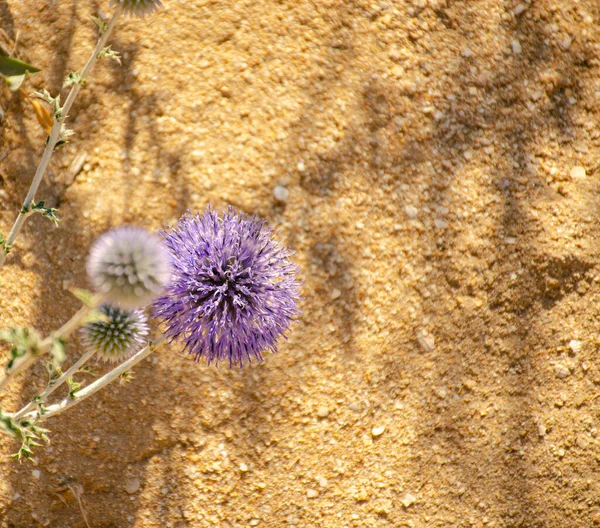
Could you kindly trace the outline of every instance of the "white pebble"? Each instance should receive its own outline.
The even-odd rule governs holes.
[[[382,426],[377,426],[372,428],[371,433],[373,437],[376,437],[380,436],[385,432],[386,428],[383,424]]]
[[[297,164],[297,170],[300,172],[304,172],[306,168],[304,163],[305,162],[301,161]]]
[[[331,300],[334,300],[340,297],[341,295],[341,291],[338,289],[336,288],[332,290],[331,295]]]
[[[125,489],[127,493],[132,494],[138,491],[140,487],[140,483],[139,479],[135,478],[128,481],[125,485]]]
[[[513,39],[511,43],[512,50],[514,54],[520,54],[522,51],[522,47],[519,41],[515,39]]]
[[[247,464],[243,463],[241,463],[239,467],[240,471],[244,473],[247,472],[248,472],[249,468]]]
[[[571,169],[570,174],[571,178],[576,179],[582,179],[586,177],[586,171],[584,167],[582,166],[575,166]]]
[[[407,493],[402,500],[402,503],[405,508],[407,508],[416,502],[416,498],[411,494]]]
[[[574,354],[578,354],[581,351],[583,343],[581,341],[577,340],[571,340],[569,343],[569,347]]]
[[[319,493],[317,490],[312,489],[308,488],[306,494],[308,499],[313,498],[314,498],[318,497]]]
[[[435,346],[435,340],[434,336],[428,333],[424,330],[417,332],[417,340],[419,344],[424,351],[429,353],[433,351]]]
[[[557,364],[556,366],[555,364],[555,372],[556,376],[560,379],[564,379],[570,375],[570,371],[566,366],[561,364]]]
[[[327,487],[328,484],[328,480],[324,477],[319,477],[318,480],[319,486],[322,487]]]
[[[32,475],[35,479],[39,480],[41,476],[41,471],[36,469],[32,471]]]
[[[329,414],[329,410],[328,407],[324,406],[322,406],[318,408],[317,413],[318,417],[322,418],[326,418]]]
[[[289,195],[289,191],[286,187],[279,185],[274,188],[273,193],[274,196],[277,201],[285,203],[288,201]]]
[[[513,11],[514,15],[517,16],[524,12],[527,8],[527,7],[525,4],[521,3],[516,6]]]
[[[413,219],[417,217],[418,213],[418,209],[415,207],[411,205],[406,205],[405,208],[405,212],[409,218]]]

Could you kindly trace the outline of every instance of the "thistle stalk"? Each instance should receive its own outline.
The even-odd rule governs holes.
[[[58,378],[50,382],[48,386],[37,396],[35,400],[30,402],[12,416],[16,422],[24,415],[31,410],[37,405],[44,405],[50,395],[59,387],[63,384],[85,364],[97,351],[93,349],[89,349],[66,371]]]
[[[105,46],[107,40],[115,26],[118,19],[123,10],[123,4],[117,4],[116,8],[110,21],[101,35],[92,53],[80,74],[80,81],[73,84],[59,115],[54,115],[52,129],[47,141],[45,149],[20,211],[6,239],[3,243],[3,251],[0,251],[0,269],[1,269],[34,203],[35,195],[46,171],[60,136],[62,127],[69,112],[82,86]]]
[[[55,415],[59,414],[80,403],[106,386],[116,379],[122,374],[150,355],[155,349],[165,341],[165,337],[162,336],[149,343],[143,348],[130,358],[89,385],[60,401],[45,408],[43,413],[38,410],[25,414],[20,411],[13,416],[13,418],[19,417],[23,420],[36,423],[40,422]]]
[[[28,369],[38,358],[48,353],[55,341],[61,339],[68,337],[77,327],[79,327],[82,321],[90,312],[101,304],[103,296],[96,295],[90,305],[84,305],[61,327],[43,340],[41,342],[35,353],[29,351],[19,359],[11,369],[0,380],[0,392],[21,373]]]

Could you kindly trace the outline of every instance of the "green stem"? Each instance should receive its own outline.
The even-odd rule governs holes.
[[[5,251],[0,251],[0,270],[2,267],[8,254],[6,250],[12,247],[24,223],[27,213],[35,199],[35,195],[37,191],[48,166],[56,145],[60,136],[61,128],[75,99],[81,88],[81,83],[75,83],[72,87],[68,95],[65,103],[62,109],[62,114],[60,118],[54,117],[53,127],[47,141],[45,149],[24,202],[16,219],[4,244]],[[122,4],[119,3],[106,29],[101,35],[95,48],[88,60],[81,74],[82,82],[86,79],[92,68],[97,60],[100,53],[105,46],[107,40],[112,31],[123,8]]]
[[[46,407],[42,415],[38,409],[23,416],[25,420],[36,423],[61,413],[70,408],[80,403],[116,379],[122,374],[134,366],[148,356],[160,345],[164,342],[165,338],[162,336],[151,342],[130,358],[123,363],[89,385],[74,393],[72,397],[67,397],[55,404]]]
[[[90,306],[84,305],[61,327],[43,340],[40,345],[38,350],[34,355],[29,352],[22,356],[19,360],[4,376],[0,381],[0,392],[10,383],[15,379],[17,375],[26,370],[40,357],[47,353],[56,339],[65,338],[80,325],[81,321],[95,308],[101,304],[103,300],[102,296],[96,294]]]

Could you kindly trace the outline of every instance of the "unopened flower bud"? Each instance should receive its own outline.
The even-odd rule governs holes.
[[[128,358],[137,352],[146,344],[149,333],[149,328],[145,314],[140,310],[127,311],[104,303],[98,310],[105,316],[107,320],[88,323],[82,327],[83,341],[87,347],[96,351],[101,359],[110,363],[120,362]]]

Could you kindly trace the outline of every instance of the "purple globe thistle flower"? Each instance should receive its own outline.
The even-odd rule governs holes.
[[[173,270],[172,281],[165,294],[154,301],[154,311],[166,324],[165,336],[171,341],[181,339],[187,352],[194,355],[196,360],[205,357],[209,363],[227,360],[230,366],[261,358],[264,350],[276,351],[276,339],[285,332],[296,315],[299,295],[298,267],[287,260],[293,253],[274,239],[272,230],[261,220],[235,211],[231,208],[220,216],[207,207],[204,214],[186,213],[174,228],[161,232],[172,255]]]
[[[161,239],[142,228],[130,227],[120,227],[101,235],[91,248],[87,263],[87,271],[91,282],[100,293],[105,294],[107,300],[126,308],[134,308],[146,305],[161,293],[168,283],[170,276],[170,256]]]
[[[83,341],[88,348],[95,350],[104,361],[113,363],[122,361],[130,357],[139,350],[146,345],[149,328],[146,315],[140,310],[124,310],[104,303],[98,310],[107,318],[103,321],[97,321],[85,324],[81,329]]]
[[[111,0],[111,5],[114,6],[119,4],[123,5],[123,8],[126,13],[139,17],[143,17],[154,12],[163,5],[161,0]]]

